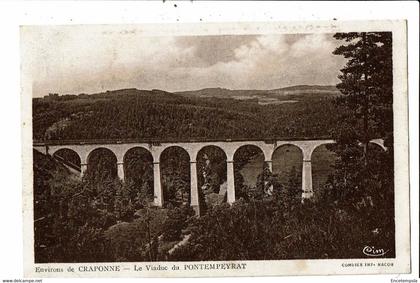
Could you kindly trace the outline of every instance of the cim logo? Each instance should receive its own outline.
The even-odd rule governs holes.
[[[366,256],[375,257],[379,257],[385,255],[388,251],[387,249],[386,251],[383,249],[377,249],[373,246],[366,246],[363,248],[363,252]]]

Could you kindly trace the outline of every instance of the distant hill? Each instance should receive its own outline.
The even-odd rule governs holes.
[[[44,99],[59,100],[70,100],[78,98],[87,99],[102,99],[119,98],[123,97],[127,98],[132,97],[147,97],[162,98],[166,99],[170,97],[182,99],[182,97],[191,98],[231,98],[241,100],[255,99],[260,100],[266,100],[267,98],[279,100],[288,100],[292,95],[294,99],[301,97],[302,99],[315,97],[320,98],[325,97],[329,98],[336,95],[340,95],[340,91],[334,86],[329,85],[325,86],[319,85],[298,85],[281,88],[268,90],[233,90],[225,88],[206,88],[198,90],[171,92],[157,89],[149,90],[140,90],[135,88],[131,88],[115,90],[109,90],[101,93],[89,94],[82,93],[77,95],[72,94],[60,95],[54,93],[44,97]]]
[[[291,86],[282,88],[267,90],[232,90],[224,88],[207,88],[198,90],[175,92],[177,94],[187,97],[200,97],[231,98],[241,100],[256,99],[261,105],[270,104],[278,104],[287,101],[294,100],[301,100],[307,98],[308,96],[320,98],[325,98],[340,95],[340,91],[334,86],[306,85],[298,85],[296,86]]]
[[[280,90],[287,91],[331,91],[336,92],[339,90],[333,85],[295,85],[297,86],[292,86],[276,89],[271,90],[274,91],[278,91],[276,90],[282,91]]]
[[[169,96],[181,98],[181,96],[176,94],[157,89],[149,90],[141,90],[134,88],[125,88],[127,89],[109,90],[104,92],[91,94],[82,93],[78,94],[69,94],[59,95],[56,93],[51,93],[47,95],[42,98],[34,98],[34,100],[52,100],[61,101],[74,100],[79,98],[82,99],[103,99],[124,98],[126,99],[136,97],[143,97],[168,98]]]
[[[296,86],[291,86],[277,89],[269,90],[270,93],[283,94],[281,95],[294,94],[311,94],[320,93],[336,95],[340,94],[340,91],[334,86],[326,85],[328,86],[314,85],[298,85]]]
[[[245,94],[249,94],[257,92],[260,92],[257,90],[233,90],[225,88],[221,88],[220,87],[216,88],[206,88],[198,90],[176,92],[175,93],[182,95],[186,95],[207,96],[215,96],[228,95]]]

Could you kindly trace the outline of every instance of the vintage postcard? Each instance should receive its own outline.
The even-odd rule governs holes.
[[[409,273],[410,269],[406,21],[396,21],[227,23],[114,25],[21,26],[21,40],[23,161],[24,274],[33,277],[199,277]]]

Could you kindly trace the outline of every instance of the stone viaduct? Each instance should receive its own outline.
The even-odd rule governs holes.
[[[116,157],[118,177],[124,181],[124,156],[130,149],[137,148],[142,148],[150,152],[153,158],[154,186],[154,204],[160,208],[163,204],[163,192],[161,184],[160,159],[162,152],[166,149],[173,147],[179,147],[183,149],[188,153],[190,160],[190,180],[191,193],[190,191],[191,206],[197,208],[199,203],[198,193],[197,168],[196,164],[197,156],[200,150],[208,146],[215,146],[221,149],[226,154],[227,170],[227,202],[231,204],[235,201],[234,174],[234,154],[241,147],[250,145],[258,147],[264,155],[264,161],[272,172],[272,157],[275,150],[284,145],[293,145],[297,147],[301,150],[303,158],[302,179],[302,198],[309,198],[313,197],[311,156],[314,150],[321,145],[334,143],[334,140],[323,139],[325,140],[289,140],[261,141],[243,140],[239,141],[227,140],[223,141],[173,142],[150,142],[146,143],[138,142],[126,142],[122,141],[104,142],[81,141],[47,142],[34,142],[33,148],[41,153],[53,156],[58,151],[62,149],[68,149],[77,153],[81,161],[81,176],[83,177],[89,163],[90,154],[97,149],[107,149],[113,152]],[[385,149],[382,139],[376,139],[370,141]]]

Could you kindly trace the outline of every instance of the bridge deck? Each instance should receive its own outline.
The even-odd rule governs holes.
[[[41,145],[72,145],[95,144],[119,144],[142,143],[149,144],[172,143],[192,143],[215,142],[234,142],[257,141],[263,141],[268,144],[276,143],[274,142],[279,141],[298,141],[321,140],[330,140],[333,138],[329,136],[323,136],[319,137],[276,137],[254,138],[195,138],[163,139],[86,139],[64,140],[34,140],[33,143],[34,146]]]

